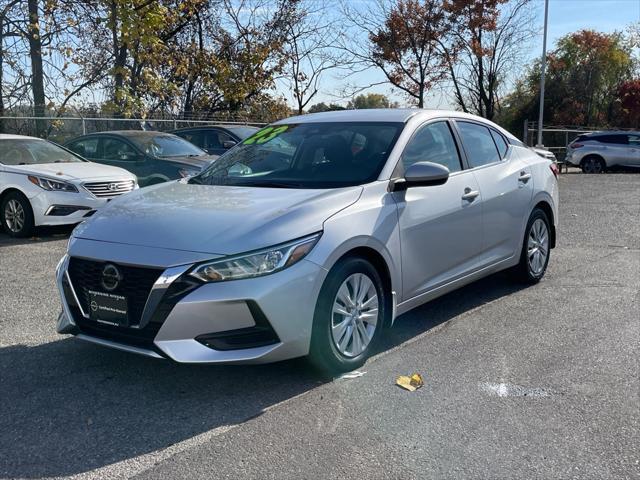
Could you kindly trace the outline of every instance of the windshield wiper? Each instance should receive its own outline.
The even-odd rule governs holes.
[[[266,181],[255,181],[257,182],[235,183],[230,184],[230,186],[245,186],[252,187],[275,188],[296,188],[300,187],[300,183],[290,182]]]

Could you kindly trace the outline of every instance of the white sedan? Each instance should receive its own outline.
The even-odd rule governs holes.
[[[138,188],[136,176],[123,169],[89,162],[61,147],[45,140],[24,136],[0,134],[0,221],[5,230],[10,236],[23,237],[30,235],[34,226],[47,225],[62,225],[75,224],[90,216],[100,207],[113,198]]]

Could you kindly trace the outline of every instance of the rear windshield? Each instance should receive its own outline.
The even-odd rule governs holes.
[[[291,188],[332,188],[364,184],[377,179],[403,127],[403,123],[361,122],[327,123],[290,124],[269,126],[257,132],[223,155],[198,176],[192,178],[189,182],[198,184]]]
[[[244,126],[234,127],[226,127],[230,131],[242,140],[247,138],[255,133],[259,130],[257,127]]]
[[[64,149],[50,142],[44,140],[28,139],[6,139],[0,140],[0,163],[6,165],[27,165],[57,163],[61,163],[82,162],[83,160]]]

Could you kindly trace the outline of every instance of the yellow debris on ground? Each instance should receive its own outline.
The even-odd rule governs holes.
[[[400,386],[400,387],[412,392],[420,388],[424,385],[424,381],[421,375],[417,373],[412,374],[414,375],[408,376],[399,376],[396,380],[396,385]]]

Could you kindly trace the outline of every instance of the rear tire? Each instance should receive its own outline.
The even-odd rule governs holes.
[[[531,214],[528,221],[523,241],[519,263],[513,270],[515,279],[523,283],[530,284],[538,283],[543,277],[547,268],[550,256],[551,234],[551,229],[549,220],[546,214],[543,210],[536,207]]]
[[[377,270],[366,260],[356,257],[347,257],[336,264],[329,273],[322,287],[315,309],[309,358],[312,364],[324,374],[328,376],[353,370],[363,365],[368,357],[374,352],[387,316],[388,294],[384,289],[382,280]]]
[[[32,234],[34,226],[34,218],[32,209],[29,200],[20,192],[15,191],[6,195],[0,204],[0,220],[4,229],[11,237],[20,238],[28,237]]]
[[[595,174],[602,173],[606,171],[606,165],[603,159],[595,155],[591,155],[584,158],[581,163],[581,168],[583,173],[591,174]]]

